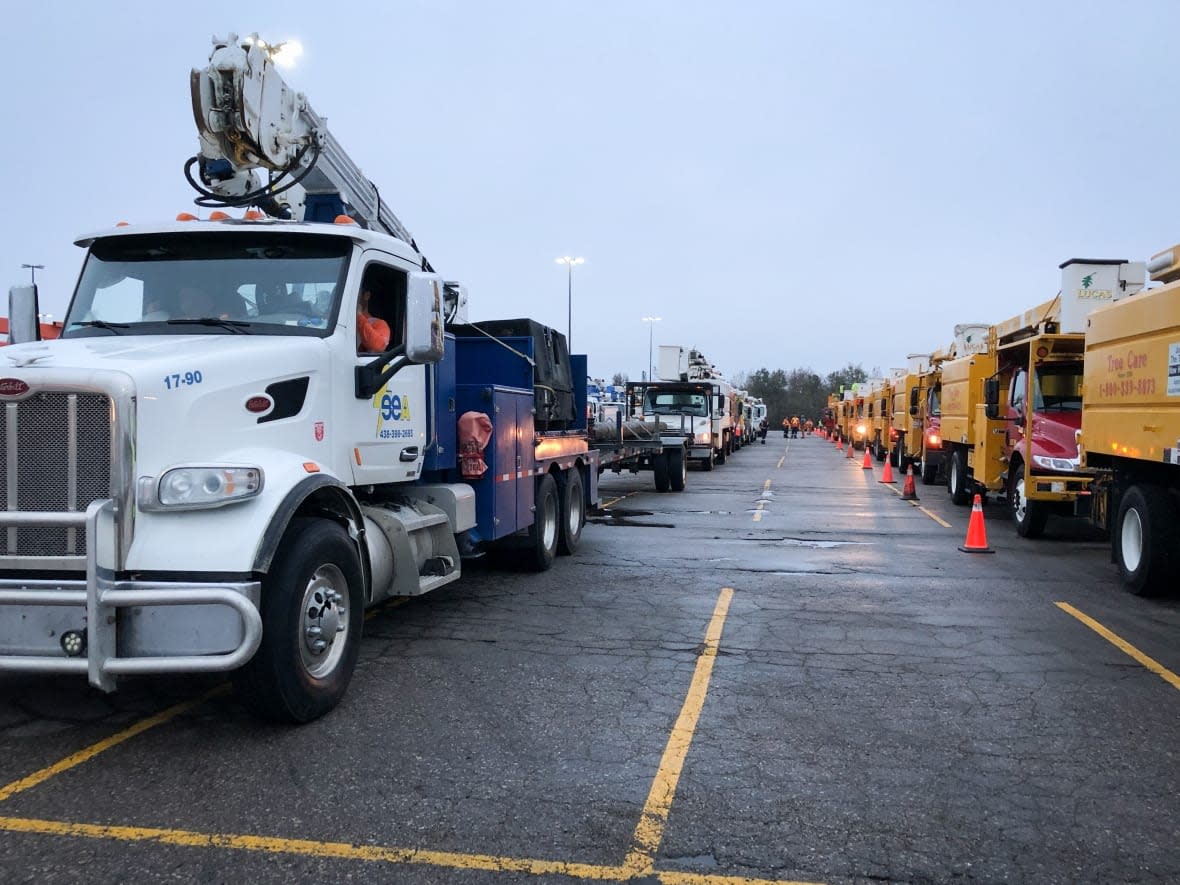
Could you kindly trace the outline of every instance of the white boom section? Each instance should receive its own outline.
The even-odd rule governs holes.
[[[215,38],[207,67],[191,72],[191,86],[194,115],[199,134],[202,180],[210,190],[231,200],[267,189],[254,170],[288,174],[300,180],[288,193],[293,199],[283,200],[295,220],[303,220],[309,194],[337,196],[353,218],[368,229],[379,229],[413,245],[412,235],[381,198],[377,189],[329,132],[323,119],[310,107],[304,94],[291,91],[272,61],[273,50],[253,35],[240,41],[235,33],[224,39]]]

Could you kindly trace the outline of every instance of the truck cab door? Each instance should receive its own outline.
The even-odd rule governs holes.
[[[411,481],[420,477],[424,461],[427,423],[426,366],[409,364],[404,366],[371,396],[359,399],[354,386],[338,398],[346,404],[350,449],[349,458],[354,486]],[[404,345],[406,338],[408,273],[397,266],[397,259],[382,253],[366,252],[359,290],[345,295],[341,321],[355,331],[355,350],[350,361],[347,383],[353,385],[356,367],[370,364]]]

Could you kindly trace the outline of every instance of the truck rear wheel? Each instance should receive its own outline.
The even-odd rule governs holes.
[[[664,452],[660,452],[652,456],[652,466],[656,491],[661,493],[669,491],[670,482],[669,469],[667,456]]]
[[[1044,502],[1031,501],[1027,498],[1023,464],[1019,461],[1015,461],[1010,465],[1009,480],[1009,500],[1012,514],[1018,535],[1031,539],[1039,537],[1044,531],[1049,514]]]
[[[579,469],[575,467],[567,471],[565,481],[562,485],[560,497],[561,515],[561,528],[558,540],[558,554],[563,555],[572,555],[577,548],[585,521],[585,501],[582,481]]]
[[[274,566],[263,580],[261,606],[263,633],[261,645],[253,658],[234,677],[236,691],[247,707],[262,717],[280,722],[308,723],[335,708],[346,691],[357,660],[363,621],[363,583],[357,550],[342,526],[326,519],[299,518],[291,523],[274,557]]]
[[[919,464],[919,469],[921,480],[924,485],[934,485],[937,479],[937,465],[931,463],[927,457],[923,456]]]
[[[534,520],[528,531],[531,552],[530,565],[533,570],[540,572],[548,570],[552,565],[557,553],[560,532],[559,519],[559,502],[556,484],[552,476],[547,474],[538,478],[536,487]]]
[[[687,461],[686,454],[683,448],[676,448],[667,452],[670,487],[673,492],[680,492],[684,490],[686,484],[687,468]]]
[[[962,451],[957,449],[952,453],[948,473],[947,487],[953,504],[960,506],[966,505],[970,500],[969,481],[967,477],[966,454]]]
[[[1158,595],[1173,585],[1180,561],[1180,532],[1176,525],[1177,512],[1165,491],[1153,485],[1135,485],[1127,489],[1122,498],[1112,540],[1121,578],[1131,592],[1143,596]]]

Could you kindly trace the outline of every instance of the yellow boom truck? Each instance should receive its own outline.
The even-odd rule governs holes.
[[[941,430],[947,488],[955,504],[962,505],[970,502],[973,494],[999,491],[1004,488],[1003,475],[1007,463],[1002,450],[1007,422],[987,420],[984,395],[985,382],[997,376],[997,353],[992,337],[994,328],[983,324],[964,324],[955,326],[955,340],[951,349],[955,357],[941,363]]]
[[[995,373],[983,382],[986,420],[975,420],[973,457],[960,465],[967,497],[974,491],[1005,491],[1019,536],[1033,538],[1042,534],[1049,515],[1090,517],[1091,477],[1082,472],[1079,433],[1081,426],[1086,317],[1098,306],[1112,302],[1115,292],[1128,295],[1143,288],[1145,264],[1111,260],[1071,259],[1062,265],[1062,289],[1057,297],[991,328],[987,350],[996,360]],[[950,491],[959,500],[964,500],[957,486]],[[993,443],[999,440],[998,453],[993,457]],[[1004,468],[996,474],[991,469],[998,463]]]
[[[933,485],[942,471],[944,453],[942,445],[941,416],[941,373],[943,363],[952,356],[953,345],[945,350],[936,351],[931,355],[929,365],[920,373],[919,386],[911,391],[911,415],[916,415],[916,422],[921,434],[921,447],[908,456],[915,464],[916,470],[924,485]]]
[[[1126,297],[1116,290],[1114,302],[1093,312],[1085,336],[1084,399],[1081,416],[1081,445],[1085,466],[1094,471],[1092,521],[1111,532],[1113,559],[1126,586],[1135,594],[1150,595],[1175,587],[1180,574],[1180,274],[1180,245],[1152,257],[1147,266],[1153,280],[1167,284]]]
[[[891,421],[890,462],[894,468],[904,471],[915,453],[920,453],[922,441],[922,424],[919,414],[920,389],[922,375],[927,371],[930,364],[930,354],[908,354],[906,368],[895,370],[891,382],[891,400],[892,416]]]
[[[870,380],[866,394],[866,444],[877,461],[884,461],[889,451],[892,422],[892,379],[882,378]]]

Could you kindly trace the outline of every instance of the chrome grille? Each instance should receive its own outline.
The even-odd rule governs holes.
[[[83,512],[92,501],[111,496],[113,411],[110,396],[94,393],[41,392],[20,401],[0,404],[0,502],[6,511],[37,512]],[[47,557],[77,556],[86,553],[84,533],[75,528],[37,527],[0,530],[0,554]]]

